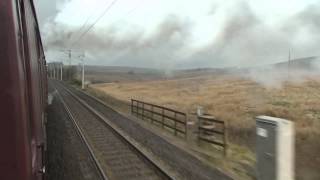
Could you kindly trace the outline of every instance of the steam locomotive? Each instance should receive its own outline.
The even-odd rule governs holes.
[[[45,177],[45,152],[46,146],[45,129],[47,98],[47,86],[46,63],[37,20],[34,5],[32,0],[1,0],[0,5],[0,100],[0,180],[39,180]]]

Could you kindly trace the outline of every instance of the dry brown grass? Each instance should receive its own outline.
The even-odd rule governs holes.
[[[117,83],[93,85],[94,88],[101,90],[107,94],[127,103],[132,98],[154,103],[189,113],[195,112],[196,106],[203,106],[206,112],[212,114],[218,118],[224,120],[228,123],[229,138],[232,144],[241,145],[254,151],[255,137],[254,132],[255,122],[254,118],[258,115],[269,115],[289,119],[295,122],[297,138],[296,142],[297,153],[296,158],[298,179],[320,179],[320,172],[317,171],[320,166],[320,143],[318,140],[320,137],[320,81],[314,80],[310,80],[298,83],[287,83],[281,88],[266,88],[250,80],[242,78],[229,76],[223,76],[219,77],[199,77],[174,80],[167,80],[143,82]]]

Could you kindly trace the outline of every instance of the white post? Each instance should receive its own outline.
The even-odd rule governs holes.
[[[53,79],[55,79],[55,73],[56,75],[55,71],[55,67],[53,67]]]
[[[60,71],[60,78],[61,82],[62,80],[63,76],[62,78],[63,74],[63,64],[61,62]]]
[[[85,84],[84,80],[85,82],[84,77],[84,57],[82,60],[82,89],[84,89],[84,82]]]
[[[67,50],[68,52],[69,62],[69,66],[71,66],[71,58],[72,57],[71,53],[72,55],[71,51],[72,53],[71,49]]]

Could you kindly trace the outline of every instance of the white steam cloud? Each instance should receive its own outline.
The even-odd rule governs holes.
[[[192,48],[192,33],[194,22],[174,14],[170,14],[157,25],[155,31],[146,36],[147,32],[142,28],[138,27],[128,30],[124,33],[117,33],[122,31],[121,27],[117,26],[110,26],[103,28],[99,28],[91,31],[78,42],[75,47],[82,49],[91,54],[94,60],[92,63],[122,65],[135,65],[149,67],[162,65],[161,67],[171,66],[176,67],[202,67],[233,66],[249,66],[257,64],[267,64],[282,60],[287,57],[288,48],[293,49],[293,55],[302,56],[312,56],[317,55],[320,39],[319,31],[320,27],[319,18],[320,20],[320,3],[308,7],[279,24],[268,24],[254,13],[248,4],[244,2],[239,2],[231,6],[230,12],[222,25],[216,28],[217,33],[209,43],[200,47]],[[49,21],[46,25],[43,31],[45,44],[47,48],[67,48],[75,38],[74,33],[78,31],[80,27],[75,27],[53,21]],[[216,22],[209,22],[214,26]],[[220,9],[216,5],[214,9]],[[213,36],[208,33],[208,37]]]
[[[82,50],[86,52],[89,64],[148,67],[169,69],[180,68],[219,67],[249,67],[258,66],[280,62],[287,60],[289,48],[292,53],[292,58],[314,56],[319,55],[320,39],[320,2],[309,5],[303,9],[277,21],[271,22],[252,9],[251,5],[243,1],[237,1],[231,4],[228,0],[227,6],[222,3],[211,4],[211,8],[206,13],[205,18],[198,21],[205,21],[202,31],[208,34],[197,34],[198,19],[188,18],[180,14],[170,13],[160,20],[152,32],[136,24],[125,26],[127,30],[123,30],[123,24],[110,24],[104,27],[100,26],[91,31],[75,44],[73,48]],[[78,36],[77,33],[81,24],[77,26],[59,22],[53,18],[49,18],[42,29],[46,51],[52,51],[64,48],[70,48],[70,46]],[[265,80],[257,75],[253,70],[249,72],[255,80],[259,82],[266,82],[270,84],[274,84],[274,82]],[[200,45],[195,46],[198,36],[202,36],[202,40],[208,37],[206,41]],[[264,74],[272,79],[284,79],[286,78]],[[274,73],[274,68],[267,70],[272,74],[284,74],[282,73]],[[206,27],[214,29],[212,32],[206,31]],[[53,55],[58,57],[54,52]]]

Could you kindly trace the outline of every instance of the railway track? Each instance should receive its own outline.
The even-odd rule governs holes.
[[[191,152],[188,152],[172,144],[168,141],[136,123],[113,109],[97,98],[89,94],[72,87],[59,81],[56,81],[59,85],[71,92],[74,96],[78,97],[78,100],[91,107],[91,111],[97,112],[103,118],[125,134],[130,136],[129,141],[136,143],[137,147],[155,164],[159,164],[162,170],[170,175],[171,179],[182,179],[191,180],[195,179],[200,180],[210,180],[214,179],[225,180],[229,180],[233,179],[231,175],[217,169],[213,164],[205,163],[197,157],[193,156]]]
[[[101,170],[105,174],[104,178],[121,180],[130,179],[135,179],[140,180],[144,179],[148,180],[167,179],[173,179],[168,175],[159,167],[155,164],[132,144],[120,133],[113,127],[105,121],[103,117],[97,112],[69,90],[59,83],[55,82],[52,82],[55,87],[58,91],[64,104],[78,129],[85,142],[97,163],[97,168]]]
[[[69,137],[74,147],[77,151],[75,153],[78,158],[77,159],[80,166],[83,178],[83,179],[87,179],[89,180],[93,179],[102,180],[106,180],[108,179],[97,160],[83,133],[75,119],[72,114],[69,108],[64,101],[59,93],[58,92],[58,96],[62,105],[66,112],[68,116],[67,117],[70,121],[66,122],[66,124],[68,128],[69,133]]]

